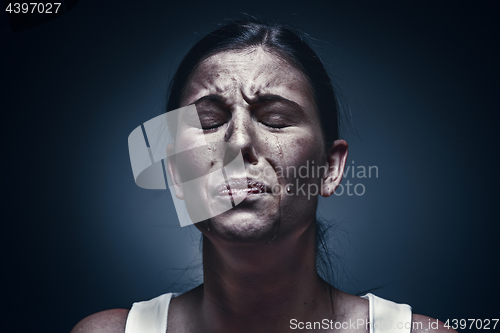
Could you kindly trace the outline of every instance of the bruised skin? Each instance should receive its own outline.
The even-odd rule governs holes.
[[[185,149],[204,139],[208,142],[225,142],[242,152],[247,174],[241,178],[249,177],[279,191],[275,194],[267,192],[248,196],[240,205],[205,222],[196,224],[205,235],[215,241],[245,243],[277,241],[289,234],[299,235],[314,221],[317,202],[317,195],[309,198],[301,193],[290,195],[285,190],[286,184],[293,184],[294,192],[298,181],[292,173],[279,172],[291,167],[297,169],[307,163],[319,166],[327,163],[318,114],[308,81],[302,73],[287,62],[260,47],[252,49],[219,53],[203,61],[197,68],[188,83],[181,100],[181,106],[196,103],[201,123],[205,130],[180,123],[176,143],[176,149]],[[209,153],[202,156],[193,157],[189,167],[205,170],[220,168],[221,158],[215,152],[210,158]],[[217,178],[216,173],[211,173],[204,188],[200,189],[196,193],[210,193],[211,189],[224,183],[224,179]],[[313,183],[320,187],[322,177],[298,179],[299,185]],[[179,186],[178,195],[189,201],[191,197]],[[204,200],[216,200],[207,195]]]

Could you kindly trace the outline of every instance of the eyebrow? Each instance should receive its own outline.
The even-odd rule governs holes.
[[[260,104],[268,102],[283,102],[287,104],[290,104],[295,107],[303,111],[303,107],[297,103],[291,100],[285,98],[279,95],[271,94],[262,94],[264,95],[257,94],[256,98],[249,99],[244,97],[246,102],[251,105],[256,104]],[[209,101],[214,102],[217,104],[226,104],[226,99],[219,95],[215,94],[212,94],[201,97],[191,104],[196,104],[203,101]]]
[[[192,104],[196,104],[203,101],[210,101],[215,102],[218,104],[226,104],[226,103],[225,99],[221,96],[216,94],[211,94],[202,97],[193,102]]]

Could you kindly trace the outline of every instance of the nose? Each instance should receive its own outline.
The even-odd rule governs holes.
[[[225,134],[224,141],[228,143],[231,148],[237,152],[241,151],[244,161],[251,164],[257,164],[258,160],[258,156],[255,148],[256,134],[253,122],[248,111],[244,110],[233,111],[232,118]]]

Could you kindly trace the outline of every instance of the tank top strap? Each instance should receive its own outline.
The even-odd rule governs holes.
[[[406,304],[399,304],[376,296],[370,293],[361,297],[369,300],[369,311],[370,333],[411,333],[412,315],[411,307]],[[159,296],[148,301],[138,302],[133,304],[126,321],[125,333],[166,333],[167,325],[168,311],[171,299],[179,294],[168,293]]]
[[[369,311],[370,333],[411,333],[412,315],[411,306],[404,304],[399,304],[376,296],[370,293],[360,297],[362,297],[369,300]]]
[[[148,301],[137,302],[133,304],[126,321],[125,333],[166,333],[167,327],[167,319],[169,306],[171,299],[176,294],[168,293],[159,296]]]

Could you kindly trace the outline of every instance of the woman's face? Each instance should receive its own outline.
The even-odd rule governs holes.
[[[309,83],[301,71],[280,58],[260,48],[237,51],[229,51],[216,54],[203,61],[195,71],[188,82],[181,100],[181,107],[195,103],[201,128],[188,119],[179,118],[175,152],[190,151],[183,155],[182,168],[175,165],[169,167],[172,176],[179,180],[182,173],[207,175],[196,187],[188,190],[179,183],[176,187],[177,196],[185,200],[187,206],[200,205],[214,210],[230,197],[235,202],[241,202],[233,208],[208,220],[195,224],[205,235],[212,239],[243,242],[268,242],[276,236],[280,237],[303,231],[314,221],[318,195],[327,164],[319,117]],[[224,156],[241,150],[244,163],[244,170],[226,177],[222,172],[214,172],[225,165]],[[211,143],[200,149],[188,149],[197,146],[203,146],[204,142]]]

